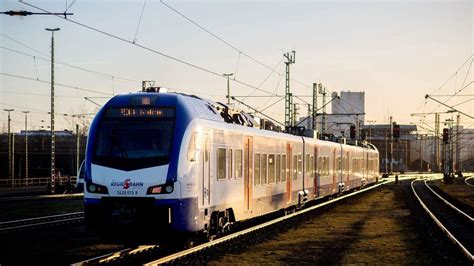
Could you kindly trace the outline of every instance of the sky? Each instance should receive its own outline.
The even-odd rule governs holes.
[[[430,99],[425,100],[425,95],[451,95],[458,92],[456,97],[432,96],[463,112],[473,116],[473,33],[473,1],[193,1],[164,1],[167,5],[158,0],[110,1],[74,0],[26,0],[22,2],[11,0],[1,0],[0,11],[19,10],[42,12],[28,4],[53,12],[64,12],[68,6],[73,15],[67,17],[76,23],[53,16],[40,15],[23,17],[0,16],[0,109],[12,109],[12,131],[17,132],[25,128],[23,111],[28,111],[28,128],[33,129],[45,129],[49,126],[50,94],[50,56],[51,34],[44,28],[61,28],[55,35],[56,129],[73,129],[75,124],[84,122],[70,115],[93,114],[113,95],[140,91],[142,80],[155,80],[156,85],[222,102],[226,102],[227,82],[222,73],[234,73],[230,83],[232,96],[267,96],[273,94],[284,95],[285,67],[283,53],[296,50],[295,64],[291,64],[291,92],[296,95],[311,95],[313,82],[321,82],[329,92],[349,91],[365,91],[365,119],[377,124],[387,123],[390,115],[400,124],[416,123],[429,129],[433,127],[434,115],[412,117],[411,113],[442,112],[449,110]],[[284,100],[274,104],[278,99],[274,97],[247,97],[245,103],[261,109],[271,106],[264,112],[282,122],[284,118]],[[3,110],[0,114],[0,130],[6,131],[7,113]],[[461,123],[467,127],[474,127],[474,120],[461,115]],[[198,27],[172,10],[168,5],[202,27]],[[303,101],[296,99],[303,111],[307,109]],[[441,120],[451,118],[452,114],[443,114]],[[312,98],[300,97],[310,103]]]

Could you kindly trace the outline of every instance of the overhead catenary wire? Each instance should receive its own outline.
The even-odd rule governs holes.
[[[74,89],[94,93],[105,95],[112,95],[112,94],[94,90],[84,88],[76,86],[74,86],[58,83],[55,82],[55,85],[58,86]],[[23,76],[6,73],[0,72],[0,75],[22,79],[35,81],[38,82],[47,84],[51,84],[51,82],[50,81],[46,81],[39,79],[32,78]]]
[[[55,64],[62,65],[76,69],[86,72],[92,73],[98,75],[116,79],[124,81],[131,82],[134,84],[139,83],[137,84],[141,84],[141,81],[131,79],[114,75],[109,74],[77,66],[61,61],[59,61],[55,60]],[[30,56],[34,58],[36,65],[36,59],[42,60],[45,61],[50,62],[50,58],[41,57],[20,51],[10,48],[2,46],[0,46],[0,48],[8,51],[27,56]],[[39,53],[44,55],[43,53],[35,49],[28,46],[25,46],[26,48],[31,49]],[[6,35],[1,34],[0,35],[4,36]],[[16,41],[14,42],[21,43],[17,41]],[[12,38],[7,37],[10,39]]]
[[[194,68],[207,73],[217,76],[221,78],[228,79],[224,75],[217,72],[195,64],[186,61],[170,55],[164,53],[157,50],[137,43],[133,43],[133,42],[124,38],[94,27],[85,24],[71,19],[62,17],[62,16],[57,15],[55,16],[66,21],[88,29],[104,35],[117,40],[127,43],[140,48],[156,54],[169,59],[180,63],[189,67]],[[250,88],[253,88],[265,93],[272,95],[272,93],[242,81],[235,79],[234,82]],[[33,8],[52,14],[53,13],[45,9],[23,1],[22,3]]]
[[[148,0],[144,0],[143,6],[140,14],[138,23],[135,34],[133,41],[133,43],[135,43],[137,39],[137,35],[139,30],[143,15],[147,1]]]
[[[275,69],[259,60],[238,48],[227,41],[223,39],[223,38],[212,32],[200,24],[190,18],[172,6],[162,0],[160,0],[161,3],[180,16],[192,24],[199,28],[213,37],[239,53],[239,57],[241,53],[242,54],[256,63],[269,70],[271,70],[271,73],[275,73],[279,75],[283,75],[282,73],[275,70]],[[309,87],[308,85],[300,81],[294,79],[290,79],[293,81],[305,87]]]

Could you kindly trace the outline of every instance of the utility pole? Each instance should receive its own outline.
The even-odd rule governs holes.
[[[311,128],[316,131],[317,129],[316,115],[317,109],[317,83],[313,83],[313,102],[312,119],[312,126]],[[315,137],[316,135],[318,133],[315,133]]]
[[[307,104],[308,111],[307,109],[308,117],[310,117],[312,115],[311,110],[312,112],[311,105],[312,104]],[[307,129],[311,129],[312,125],[311,126],[311,122],[308,118],[307,125]]]
[[[435,167],[434,167],[436,172],[440,172],[441,171],[440,166],[440,147],[439,143],[440,125],[440,115],[439,113],[435,113],[435,138],[434,142],[435,146],[435,150],[434,155],[435,159],[434,161]]]
[[[392,116],[390,116],[390,174],[392,174],[393,168],[393,127]]]
[[[230,106],[230,82],[229,78],[234,75],[232,74],[234,73],[229,73],[227,74],[223,74],[224,77],[227,77],[227,105]]]
[[[15,164],[14,166],[15,158],[15,137],[14,139],[15,134],[13,132],[12,134],[12,174],[11,172],[12,178],[12,189],[15,185],[15,182],[14,184],[15,178]]]
[[[291,111],[292,103],[292,96],[290,92],[290,65],[294,63],[295,63],[295,51],[292,51],[292,53],[287,52],[284,56],[286,59],[285,66],[286,64],[286,73],[285,78],[286,76],[285,85],[285,130],[286,132],[290,132],[290,127],[291,127],[294,122],[294,120],[292,124],[291,118],[292,120],[292,109]]]
[[[8,138],[8,149],[9,165],[8,163],[9,169],[9,179],[12,179],[12,163],[11,146],[12,148],[11,141],[11,117],[10,112],[14,111],[14,109],[4,109],[4,111],[8,112],[8,132],[7,130]]]
[[[422,144],[423,136],[424,135],[420,134],[420,173],[424,172],[423,171],[423,165],[422,163],[423,161],[422,156],[423,158],[422,153]]]
[[[388,157],[388,153],[387,138],[387,130],[385,130],[385,162],[384,164],[385,168],[384,166],[385,174],[389,173],[388,172],[387,169]]]
[[[326,88],[322,86],[321,82],[318,87],[319,93],[323,95],[322,104],[323,109],[322,111],[321,132],[324,136],[326,128]]]
[[[456,171],[457,173],[461,173],[462,171],[461,153],[460,140],[460,114],[457,115],[456,128]]]
[[[30,111],[23,111],[23,112],[25,115],[25,174],[26,184],[28,184],[28,175],[29,171],[28,166],[28,133],[27,120],[27,116],[29,112]]]
[[[79,128],[79,124],[76,124],[76,178],[79,178],[79,174],[80,160],[80,141]]]
[[[293,114],[292,121],[292,127],[295,127],[297,124],[297,122],[298,108],[296,103],[294,103],[293,105],[293,109],[292,116]]]
[[[60,28],[56,28],[52,29],[51,28],[47,28],[44,30],[52,32],[51,39],[51,181],[51,194],[55,194],[55,136],[54,127],[55,123],[54,118],[55,107],[54,96],[54,32],[60,30]]]

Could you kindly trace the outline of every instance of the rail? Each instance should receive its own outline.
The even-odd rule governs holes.
[[[31,228],[40,226],[66,223],[84,221],[84,212],[74,212],[72,213],[61,214],[55,215],[47,216],[31,218],[16,220],[0,222],[0,232],[5,232],[14,230]]]
[[[437,193],[427,184],[427,180],[424,180],[424,183],[427,188],[435,195],[446,204],[459,213],[464,216],[472,222],[474,221],[474,218],[470,216],[452,204]]]
[[[38,177],[36,178],[24,178],[4,179],[0,179],[0,189],[9,189],[13,188],[17,189],[24,188],[37,188],[48,187],[51,181],[51,177]],[[57,177],[55,181],[55,185],[72,185],[76,183],[76,176],[63,176],[61,177]]]
[[[414,194],[423,208],[429,215],[433,220],[441,229],[455,245],[457,245],[461,250],[468,258],[471,262],[474,262],[474,257],[464,245],[449,231],[433,213],[429,209],[415,190],[414,185],[415,182],[419,180],[416,179],[411,182],[411,188]]]
[[[470,177],[468,177],[463,181],[469,186],[474,186],[474,184],[469,183],[468,180],[474,179],[474,176]]]

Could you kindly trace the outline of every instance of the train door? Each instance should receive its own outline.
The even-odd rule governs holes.
[[[210,150],[209,139],[208,134],[204,134],[204,145],[202,153],[202,182],[203,186],[202,195],[202,203],[203,207],[208,207],[210,203],[210,192],[211,194],[210,187]]]
[[[244,140],[244,207],[246,211],[247,211],[251,210],[252,200],[252,188],[253,180],[252,176],[253,162],[252,157],[253,159],[253,138],[245,135]]]
[[[318,186],[320,181],[319,178],[318,170],[320,166],[318,164],[318,149],[316,146],[314,149],[313,166],[313,172],[311,173],[314,179],[314,193],[315,197],[319,197],[319,188]]]
[[[292,168],[296,166],[293,166],[292,163],[292,155],[291,144],[289,143],[287,143],[287,156],[286,154],[287,162],[287,169],[290,169],[286,171],[286,192],[287,202],[290,203],[292,199]]]

